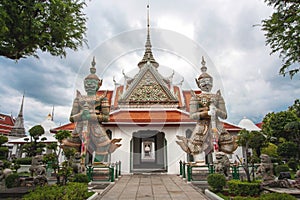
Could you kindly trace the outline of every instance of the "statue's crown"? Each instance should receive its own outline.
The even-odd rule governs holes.
[[[93,59],[91,63],[90,72],[90,74],[84,79],[94,79],[99,81],[100,83],[101,86],[102,84],[102,79],[99,78],[96,74],[96,66],[95,68],[96,63],[95,61],[95,57],[93,57]]]
[[[198,80],[205,78],[213,78],[206,72],[207,70],[206,63],[203,56],[202,55],[202,60],[201,64],[202,64],[201,70],[202,74],[198,77]]]

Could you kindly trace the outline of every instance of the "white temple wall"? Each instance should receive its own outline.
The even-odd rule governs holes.
[[[130,173],[130,141],[132,137],[132,133],[131,135],[126,132],[131,131],[124,128],[120,129],[119,128],[119,127],[114,127],[116,128],[111,128],[112,132],[113,132],[112,137],[113,138],[122,138],[120,144],[122,144],[115,152],[111,154],[111,162],[116,162],[121,161],[121,171],[123,174],[127,174]]]
[[[167,153],[165,157],[167,164],[168,168],[167,173],[170,174],[179,174],[179,160],[186,161],[186,154],[180,147],[176,142],[176,135],[185,135],[185,132],[188,128],[185,126],[167,126],[163,127],[155,126],[148,126],[144,127],[135,125],[133,126],[127,126],[123,126],[111,127],[106,127],[106,129],[110,129],[112,132],[112,138],[122,138],[122,141],[119,143],[123,145],[118,148],[115,152],[111,154],[111,162],[121,161],[122,174],[129,174],[130,172],[130,142],[132,138],[132,134],[141,130],[157,130],[165,133],[165,139],[167,142]]]

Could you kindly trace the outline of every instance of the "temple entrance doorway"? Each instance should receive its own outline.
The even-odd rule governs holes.
[[[167,172],[167,150],[166,145],[165,134],[156,130],[142,130],[137,132],[134,132],[131,141],[131,172],[135,173],[154,172]]]

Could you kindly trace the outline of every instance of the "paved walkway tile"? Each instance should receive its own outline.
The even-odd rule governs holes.
[[[208,198],[202,193],[197,191],[192,185],[187,183],[176,175],[156,174],[141,174],[139,175],[124,175],[117,181],[114,186],[102,196],[98,196],[97,200],[160,200],[190,200],[194,199],[201,200],[207,200]]]

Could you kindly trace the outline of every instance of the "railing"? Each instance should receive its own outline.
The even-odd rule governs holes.
[[[113,163],[112,163],[109,165],[97,164],[92,166],[88,166],[86,171],[89,181],[98,181],[113,182],[121,176],[121,161]]]
[[[215,168],[213,164],[199,164],[192,162],[186,163],[185,161],[181,161],[180,159],[179,164],[180,171],[180,175],[183,179],[187,179],[188,182],[195,181],[199,181],[206,180],[207,176],[210,174],[216,173],[215,172]],[[240,179],[240,169],[242,169],[242,166],[240,165],[231,165],[230,168],[230,172],[233,179]],[[253,166],[249,166],[250,168],[255,169]]]

